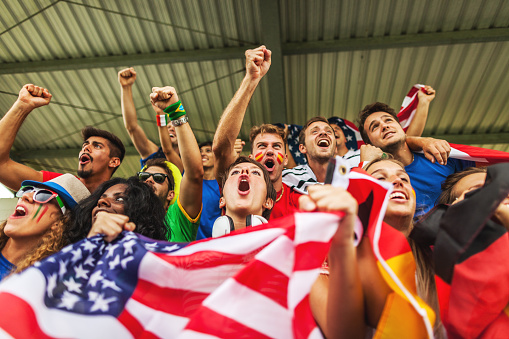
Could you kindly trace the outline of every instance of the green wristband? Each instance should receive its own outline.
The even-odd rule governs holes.
[[[170,119],[172,121],[176,120],[182,116],[186,114],[186,112],[180,100],[179,101],[171,105],[164,109],[164,112],[168,114]]]

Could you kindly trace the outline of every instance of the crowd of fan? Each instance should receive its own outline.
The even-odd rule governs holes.
[[[110,178],[123,160],[125,150],[122,141],[112,133],[89,126],[82,129],[83,145],[79,155],[78,176],[35,170],[9,159],[9,153],[19,128],[32,110],[50,103],[51,95],[48,90],[31,84],[23,86],[16,101],[0,122],[0,182],[15,191],[19,201],[12,216],[0,225],[0,278],[22,271],[36,262],[81,239],[100,233],[110,242],[123,231],[132,231],[154,239],[176,242],[188,242],[222,235],[288,215],[298,211],[343,211],[345,215],[333,239],[325,270],[311,290],[310,305],[316,321],[326,336],[363,337],[375,329],[386,311],[389,289],[377,267],[369,264],[373,253],[367,240],[355,245],[353,238],[358,202],[343,188],[325,185],[329,161],[333,156],[343,157],[350,168],[362,168],[374,178],[394,184],[384,221],[404,234],[413,243],[411,235],[415,221],[430,210],[436,203],[453,204],[462,201],[467,193],[483,186],[486,178],[486,168],[476,168],[474,162],[449,158],[451,148],[446,141],[420,137],[425,125],[429,106],[436,92],[427,85],[419,93],[419,106],[407,134],[400,126],[396,112],[386,104],[378,102],[365,106],[359,114],[359,130],[365,143],[359,150],[348,149],[345,135],[334,119],[312,118],[303,126],[298,139],[299,152],[304,155],[307,164],[297,165],[288,148],[288,128],[269,124],[252,127],[249,139],[251,147],[249,156],[240,156],[244,143],[238,137],[250,99],[260,81],[270,68],[271,52],[263,46],[246,52],[246,76],[220,119],[213,141],[198,144],[189,123],[185,109],[174,87],[153,87],[150,100],[156,116],[161,146],[148,139],[137,120],[132,91],[137,75],[133,67],[118,72],[124,123],[130,138],[141,158],[141,170],[128,179]],[[424,260],[417,260],[417,287],[420,297],[439,314],[433,280],[433,267]],[[509,228],[509,199],[506,198],[495,211],[495,218],[502,227]],[[439,321],[435,321],[436,337],[447,337]],[[414,245],[416,259],[426,250]]]

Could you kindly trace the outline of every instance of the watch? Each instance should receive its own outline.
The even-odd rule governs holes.
[[[188,123],[188,118],[186,114],[178,119],[171,121],[171,124],[175,127],[182,125],[186,123]]]

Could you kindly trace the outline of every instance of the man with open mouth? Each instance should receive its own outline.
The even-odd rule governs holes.
[[[322,117],[314,117],[307,122],[303,127],[299,136],[299,151],[307,158],[307,165],[300,165],[288,170],[283,171],[282,179],[285,184],[302,194],[307,194],[307,188],[311,185],[324,182],[325,180],[329,159],[334,156],[336,149],[336,139],[334,131],[328,120]]]
[[[38,171],[27,166],[14,161],[9,158],[9,152],[13,145],[16,135],[24,121],[33,109],[49,104],[52,96],[47,89],[31,84],[27,84],[20,90],[18,98],[11,108],[0,121],[0,181],[6,186],[13,190],[18,190],[23,180],[31,180],[41,182],[48,181],[61,175],[61,173]],[[125,155],[125,147],[119,138],[107,131],[88,126],[82,130],[83,144],[79,154],[78,175],[83,183],[91,193],[102,183],[110,179],[113,174],[120,165]]]

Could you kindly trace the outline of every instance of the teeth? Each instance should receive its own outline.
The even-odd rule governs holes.
[[[25,215],[26,213],[26,212],[25,208],[21,206],[17,206],[16,208],[16,212],[21,215]]]
[[[321,140],[318,142],[318,146],[325,146],[325,147],[329,146],[329,142],[326,140]]]
[[[403,193],[399,192],[395,192],[390,195],[390,199],[397,198],[406,199],[406,197]]]

